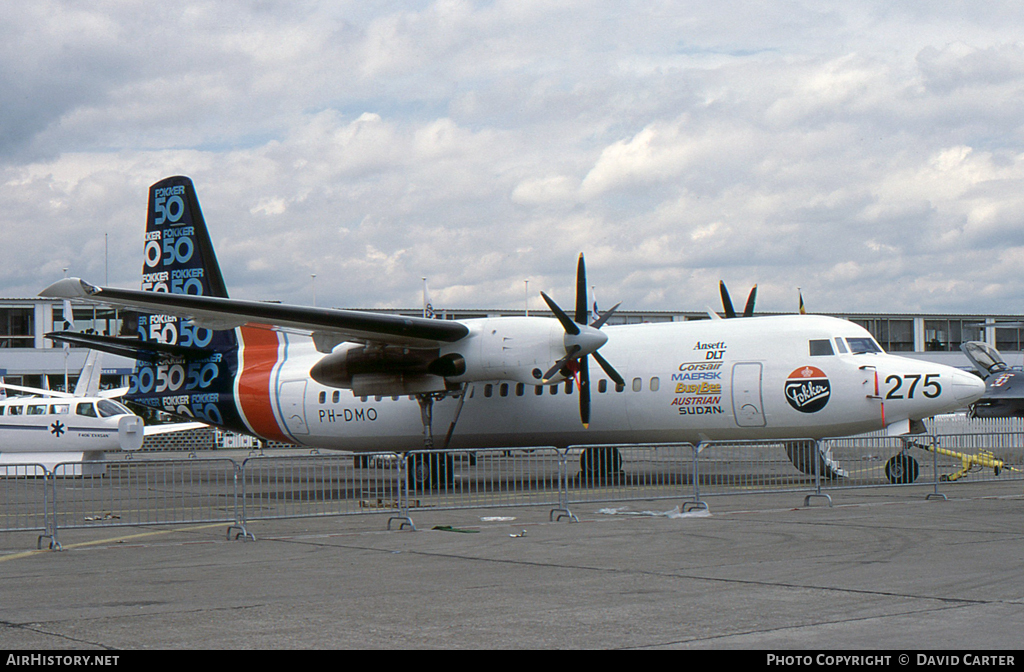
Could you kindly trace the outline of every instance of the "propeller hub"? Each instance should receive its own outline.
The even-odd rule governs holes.
[[[579,348],[578,355],[583,356],[594,353],[606,343],[608,339],[607,335],[597,329],[584,325],[579,325],[580,333],[575,335],[565,334],[564,339],[565,345],[567,352],[575,346]]]

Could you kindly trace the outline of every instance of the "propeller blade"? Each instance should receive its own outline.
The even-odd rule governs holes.
[[[594,352],[593,355],[595,359],[606,374],[610,378],[618,385],[624,386],[625,384],[624,380],[621,376],[598,352]]]
[[[585,265],[582,252],[578,257],[576,291],[575,316],[575,322],[581,324],[587,324],[589,314],[589,310],[587,304],[587,291]]]
[[[743,313],[743,317],[753,317],[754,308],[756,297],[757,289],[757,285],[755,284],[749,294]]]
[[[589,427],[590,417],[591,402],[590,395],[589,370],[588,358],[585,354],[580,360],[579,377],[580,411],[581,421],[585,428]]]
[[[565,314],[556,303],[541,290],[540,294],[561,324],[566,332],[571,335],[579,335],[580,331],[578,325]]]
[[[542,377],[541,384],[545,384],[550,380],[573,359],[574,355],[581,350],[580,346],[574,345],[566,354],[563,358],[559,359]]]
[[[621,302],[616,304],[610,309],[601,315],[598,319],[589,326],[600,329],[603,325],[612,315],[621,304]]]
[[[726,318],[732,318],[736,317],[736,314],[724,281],[720,281],[720,293]]]

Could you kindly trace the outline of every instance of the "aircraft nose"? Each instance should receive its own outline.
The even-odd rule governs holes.
[[[957,400],[965,404],[969,404],[979,399],[984,395],[986,388],[985,383],[977,376],[973,374],[957,370],[952,376],[953,380],[952,382],[954,395]]]

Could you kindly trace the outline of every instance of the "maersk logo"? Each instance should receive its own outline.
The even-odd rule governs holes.
[[[819,411],[826,406],[830,396],[830,384],[824,372],[814,366],[806,366],[793,371],[789,376],[785,384],[785,395],[790,405],[798,411],[805,413],[813,413]]]

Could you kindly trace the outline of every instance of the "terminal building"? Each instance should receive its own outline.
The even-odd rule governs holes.
[[[57,345],[45,338],[45,333],[65,329],[67,323],[73,331],[120,336],[136,336],[137,315],[129,311],[83,304],[73,304],[70,322],[62,301],[38,298],[0,298],[0,374],[7,383],[61,390],[68,384],[72,390],[85,359],[86,350]],[[1000,351],[1008,363],[1017,364],[1024,348],[1024,315],[948,314],[822,313],[852,321],[866,328],[886,351],[971,370],[970,363],[960,350],[961,342],[984,341]],[[707,311],[636,311],[620,310],[609,320],[609,324],[679,321],[709,319]],[[112,355],[104,355],[102,386],[125,387],[134,364],[132,360]],[[443,314],[447,320],[522,314],[522,310],[451,310]],[[420,315],[421,309],[381,311],[393,314]],[[543,311],[530,311],[535,316],[551,315]]]

